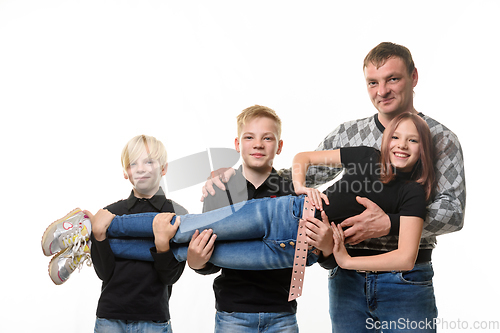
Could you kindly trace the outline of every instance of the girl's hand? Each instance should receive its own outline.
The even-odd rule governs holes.
[[[295,186],[295,192],[298,196],[303,194],[307,195],[311,202],[313,206],[317,209],[322,211],[323,209],[323,199],[327,205],[329,205],[329,201],[327,196],[323,193],[316,189],[303,186]]]
[[[340,224],[336,226],[333,222],[332,224],[334,244],[333,249],[333,254],[338,265],[343,268],[346,268],[348,260],[352,257],[348,253],[345,247],[345,238],[344,233]]]

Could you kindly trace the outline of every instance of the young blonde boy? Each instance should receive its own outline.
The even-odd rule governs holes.
[[[171,332],[169,302],[172,286],[182,274],[185,264],[177,261],[170,252],[169,241],[176,232],[178,225],[152,225],[156,240],[134,239],[108,239],[105,233],[110,223],[109,212],[115,215],[125,215],[149,212],[161,212],[183,214],[188,213],[185,209],[167,198],[160,186],[161,177],[167,172],[167,155],[164,145],[153,136],[139,135],[130,140],[124,148],[121,156],[124,178],[130,181],[133,188],[128,198],[114,203],[101,210],[94,216],[86,211],[76,210],[49,226],[42,240],[42,245],[45,254],[49,255],[56,251],[60,251],[52,260],[50,266],[51,277],[57,285],[66,281],[74,269],[88,256],[81,254],[87,252],[77,249],[89,239],[88,232],[90,227],[84,223],[90,215],[92,226],[90,252],[96,273],[103,282],[97,309],[95,332],[118,332],[135,329],[141,331],[149,330],[153,332]],[[128,259],[138,253],[142,256],[147,251],[152,258],[151,261]],[[116,257],[111,248],[111,242],[114,249],[119,247],[126,256]],[[73,227],[66,230],[70,224]]]

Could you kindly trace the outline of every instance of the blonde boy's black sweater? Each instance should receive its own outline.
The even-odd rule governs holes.
[[[159,254],[155,252],[154,247],[151,251],[154,261],[141,261],[116,258],[111,250],[107,237],[103,242],[97,242],[92,234],[91,236],[92,243],[91,252],[94,267],[98,276],[103,282],[97,309],[97,317],[110,319],[164,322],[170,320],[169,305],[169,300],[172,290],[172,285],[180,278],[185,266],[185,262],[180,263],[176,261],[172,253],[168,252]],[[132,192],[128,199],[118,201],[105,208],[116,215],[132,214],[150,212],[174,212],[178,214],[187,214],[186,210],[174,202],[168,199],[161,189],[150,199],[137,199]]]

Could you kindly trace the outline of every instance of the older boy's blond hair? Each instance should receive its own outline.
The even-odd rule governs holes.
[[[278,133],[276,134],[278,135],[277,140],[280,140],[281,136],[281,120],[273,109],[264,106],[258,105],[254,105],[243,110],[237,117],[237,121],[238,139],[241,135],[241,132],[244,125],[248,122],[256,118],[261,117],[266,117],[271,119],[275,121]]]
[[[160,166],[164,167],[167,163],[167,153],[165,148],[162,142],[158,140],[154,137],[145,135],[138,135],[130,140],[125,146],[122,151],[121,158],[121,163],[124,171],[127,172],[127,168],[140,157],[141,154],[145,151],[147,152],[149,157],[159,162]]]

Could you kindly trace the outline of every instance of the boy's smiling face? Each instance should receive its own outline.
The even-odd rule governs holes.
[[[261,173],[271,172],[273,163],[275,155],[280,154],[283,142],[278,137],[278,128],[276,122],[270,118],[266,117],[257,117],[247,122],[241,129],[241,136],[235,139],[235,149],[241,154],[245,168]]]
[[[166,166],[161,166],[158,161],[149,157],[148,153],[145,150],[136,160],[131,162],[127,169],[127,173],[124,175],[125,179],[129,179],[133,186],[135,196],[141,198],[148,198],[154,195],[158,191],[161,177],[166,174]]]

